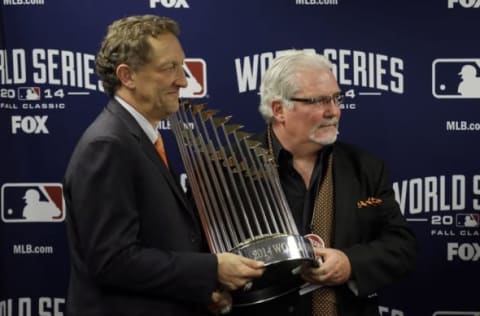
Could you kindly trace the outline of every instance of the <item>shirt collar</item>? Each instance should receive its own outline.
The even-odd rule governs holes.
[[[158,137],[158,130],[152,126],[148,120],[134,107],[117,95],[113,96],[127,112],[131,114],[136,121],[140,126],[152,143],[155,143]]]

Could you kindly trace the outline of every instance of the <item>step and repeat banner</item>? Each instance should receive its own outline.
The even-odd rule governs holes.
[[[380,315],[480,316],[480,300],[478,289],[480,278],[480,149],[480,0],[383,1],[379,0],[135,0],[83,1],[63,0],[1,0],[0,9],[0,175],[1,197],[0,246],[0,316],[64,316],[69,264],[65,227],[66,208],[62,196],[62,180],[69,157],[82,132],[107,103],[95,73],[94,58],[107,27],[114,19],[135,14],[154,14],[172,17],[180,23],[182,41],[187,57],[184,67],[189,84],[181,95],[232,116],[232,121],[244,125],[244,131],[259,132],[265,127],[258,110],[258,90],[262,76],[274,57],[289,49],[309,49],[325,55],[333,62],[335,75],[347,96],[344,104],[339,139],[359,145],[384,158],[390,166],[393,186],[402,211],[418,236],[420,253],[416,271],[410,276],[380,292]],[[162,121],[160,127],[174,167],[180,174],[184,173],[168,121]]]

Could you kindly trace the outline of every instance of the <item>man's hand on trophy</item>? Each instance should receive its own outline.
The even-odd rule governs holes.
[[[254,278],[260,277],[265,270],[265,263],[251,259],[238,255],[230,253],[217,253],[218,267],[218,275],[219,281],[227,290],[235,290],[244,286]]]
[[[225,291],[218,290],[214,292],[213,291],[211,298],[211,303],[207,306],[210,311],[210,312],[216,315],[222,314],[226,314],[230,312],[232,307],[232,298],[229,292],[224,290]]]
[[[337,249],[329,248],[314,248],[315,256],[322,258],[322,264],[318,267],[314,267],[310,264],[305,264],[302,266],[301,275],[304,280],[310,283],[331,286],[343,284],[348,281],[351,275],[351,265],[349,260],[345,253]]]

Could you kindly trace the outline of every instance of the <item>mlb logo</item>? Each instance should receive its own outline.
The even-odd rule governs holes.
[[[206,62],[202,59],[196,58],[186,58],[183,67],[186,77],[188,84],[186,88],[180,89],[180,98],[201,98],[206,96],[207,92]]]
[[[432,65],[432,92],[435,97],[441,99],[473,99],[480,98],[480,58],[466,58],[464,59],[435,59]]]
[[[456,225],[457,227],[468,228],[473,228],[480,227],[480,214],[474,213],[463,213],[461,214],[456,214]]]
[[[2,220],[5,222],[62,222],[65,217],[65,202],[63,198],[63,189],[61,183],[5,183],[1,189],[1,204]]]
[[[36,101],[41,99],[41,91],[40,87],[21,87],[17,89],[18,100],[27,101]]]

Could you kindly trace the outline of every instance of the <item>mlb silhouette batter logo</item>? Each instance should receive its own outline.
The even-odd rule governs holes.
[[[435,97],[441,99],[473,99],[480,98],[480,58],[465,58],[463,59],[435,59],[432,65],[432,92]]]
[[[65,203],[63,197],[63,189],[61,183],[7,183],[2,186],[1,194],[2,200],[2,220],[5,222],[60,222],[64,220],[65,216]]]
[[[36,101],[41,99],[41,91],[40,87],[21,87],[17,89],[18,97],[19,100],[30,101]]]
[[[183,67],[188,84],[186,88],[180,89],[180,98],[201,98],[206,96],[207,92],[207,85],[206,64],[204,60],[199,58],[186,58]]]
[[[480,214],[474,213],[464,213],[460,214],[456,214],[456,227],[472,228],[479,227],[480,225]]]

